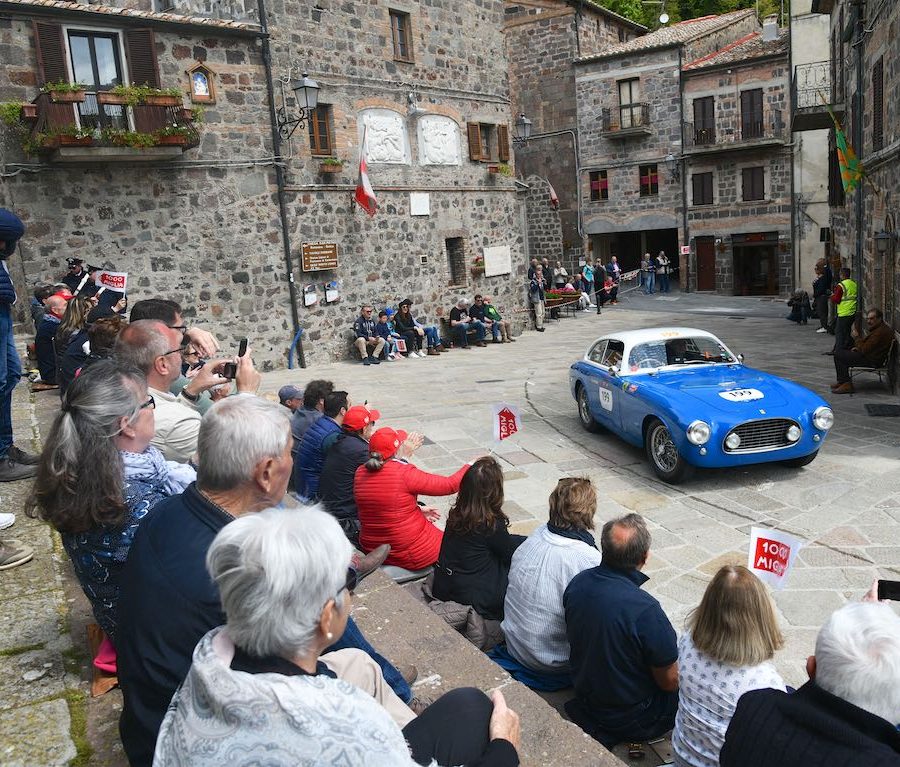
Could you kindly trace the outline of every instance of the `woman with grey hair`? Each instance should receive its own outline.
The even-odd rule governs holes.
[[[114,644],[117,626],[116,612],[120,578],[138,523],[159,500],[182,491],[195,477],[194,470],[185,465],[166,462],[161,453],[149,444],[154,435],[154,398],[148,395],[146,382],[140,371],[103,359],[84,371],[67,389],[46,441],[28,506],[30,515],[42,519],[58,531],[100,627]]]
[[[518,765],[519,717],[507,708],[501,693],[494,692],[493,702],[477,689],[463,688],[450,692],[415,717],[387,686],[376,664],[358,649],[321,654],[344,633],[358,576],[350,566],[352,549],[336,520],[318,507],[302,510],[271,509],[241,516],[220,530],[207,554],[207,567],[218,588],[228,623],[207,633],[195,648],[191,670],[171,703],[157,739],[153,767],[218,767],[264,761],[270,767],[304,765],[341,765],[345,767],[397,767],[419,765]]]

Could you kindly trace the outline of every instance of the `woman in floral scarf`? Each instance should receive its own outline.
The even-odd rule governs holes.
[[[111,360],[102,360],[89,367],[69,386],[45,444],[29,506],[33,515],[43,519],[59,531],[81,585],[92,606],[95,619],[114,645],[116,635],[119,582],[135,532],[141,520],[160,499],[182,492],[195,478],[194,469],[187,465],[168,462],[150,442],[154,435],[154,400],[148,393],[144,376]]]

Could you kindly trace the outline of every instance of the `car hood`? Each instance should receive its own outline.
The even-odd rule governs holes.
[[[655,388],[659,386],[664,396],[671,397],[674,391],[720,413],[739,414],[757,414],[760,409],[771,409],[783,407],[793,399],[795,385],[778,377],[740,365],[717,365],[713,366],[699,366],[664,372],[650,377]]]

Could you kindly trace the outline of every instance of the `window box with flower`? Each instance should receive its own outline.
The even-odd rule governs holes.
[[[64,103],[80,103],[85,101],[85,95],[86,85],[79,83],[71,83],[64,81],[58,81],[45,84],[41,89],[42,92],[48,94],[53,102]]]

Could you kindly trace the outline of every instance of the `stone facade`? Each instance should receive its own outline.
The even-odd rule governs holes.
[[[543,0],[521,4],[513,0],[505,0],[504,32],[509,63],[510,88],[514,118],[523,112],[532,122],[532,133],[536,138],[515,148],[516,164],[521,177],[536,175],[549,180],[560,199],[559,215],[562,227],[561,249],[568,266],[575,266],[585,246],[579,229],[577,188],[574,180],[578,177],[574,130],[577,129],[574,66],[576,59],[586,55],[593,55],[644,32],[645,28],[590,2],[567,2],[563,0]]]
[[[563,258],[560,245],[563,239],[563,230],[558,211],[551,206],[549,194],[550,186],[546,179],[536,176],[529,176],[524,180],[528,187],[525,204],[528,212],[527,221],[527,247],[529,258],[548,259],[552,265]],[[565,264],[574,268],[578,261]]]
[[[900,5],[888,2],[866,6],[876,16],[866,16],[860,45],[859,30],[854,28],[854,37],[843,45],[848,51],[861,51],[863,92],[857,92],[857,58],[855,53],[849,52],[839,58],[834,69],[835,79],[836,98],[844,95],[847,111],[843,126],[848,138],[865,170],[866,181],[830,209],[834,256],[851,269],[860,283],[861,307],[878,306],[884,310],[886,322],[900,333],[900,243],[896,237],[900,224],[900,70]],[[842,29],[851,17],[851,4],[843,0],[816,0],[812,8],[813,12],[829,13],[831,34],[839,41]],[[896,234],[889,241],[884,256],[877,253],[874,237],[882,231]],[[832,175],[832,202],[838,202],[841,195],[837,192],[838,177]],[[876,98],[876,84],[880,80],[880,99]],[[876,118],[876,105],[880,106],[880,120]]]
[[[73,170],[40,167],[40,173],[16,176],[3,202],[23,212],[31,224],[24,283],[60,275],[65,256],[112,252],[117,267],[135,276],[132,300],[155,294],[171,295],[193,309],[198,321],[213,324],[227,342],[248,334],[261,364],[283,366],[293,335],[288,279],[316,291],[319,301],[307,308],[301,294],[296,306],[309,363],[349,355],[348,331],[361,302],[388,305],[410,295],[423,319],[439,317],[459,295],[490,291],[497,305],[514,321],[524,303],[525,260],[519,198],[513,178],[488,171],[503,159],[503,136],[511,126],[507,69],[502,36],[503,5],[500,0],[451,3],[379,2],[361,4],[321,2],[315,7],[273,2],[268,8],[276,107],[282,106],[282,81],[298,77],[303,65],[317,81],[329,146],[313,155],[308,128],[300,126],[283,146],[287,226],[293,269],[289,276],[285,267],[266,89],[258,42],[250,35],[230,44],[216,28],[195,36],[165,31],[163,18],[155,19],[158,59],[165,85],[187,83],[183,72],[197,61],[207,62],[216,79],[218,102],[207,110],[201,146],[162,168],[101,165]],[[371,219],[352,203],[363,125],[368,125],[368,172],[378,200],[378,212]],[[303,243],[335,243],[338,253],[338,269],[301,272]],[[469,265],[488,248],[509,248],[510,272],[492,277],[472,277]],[[390,15],[399,13],[409,30],[407,60],[395,58]],[[35,66],[29,26],[16,18],[7,33]],[[71,196],[71,210],[48,202],[44,187],[52,177],[57,188],[80,190]],[[481,125],[487,145],[478,160],[470,160],[469,133],[472,124]],[[207,0],[178,1],[176,12],[188,15],[211,14]],[[34,97],[36,89],[0,82],[0,98]],[[325,304],[324,284],[337,283],[341,299]],[[325,174],[320,166],[325,158],[344,162],[340,172]],[[451,251],[464,254],[464,267],[451,270]],[[289,112],[295,108],[290,88],[285,86]],[[472,34],[457,34],[464,25]]]
[[[705,289],[728,293],[747,293],[746,261],[764,259],[774,278],[748,291],[783,295],[792,288],[793,270],[790,249],[790,157],[788,148],[789,100],[786,35],[782,34],[768,47],[761,45],[760,24],[751,10],[678,23],[578,62],[576,69],[583,224],[595,257],[604,263],[614,254],[627,270],[637,267],[642,253],[663,250],[678,267],[681,284],[686,290]],[[763,91],[760,136],[741,137],[741,91],[759,88]],[[693,123],[693,99],[712,96],[717,139],[696,145]],[[742,192],[743,168],[763,167],[765,192],[763,199],[744,202]],[[692,175],[712,172],[713,200],[693,204]],[[605,186],[608,198],[591,200],[592,180]],[[696,255],[700,246],[707,275],[698,283]],[[681,243],[691,244],[691,256],[680,256]],[[629,88],[630,101],[623,102],[623,88]],[[595,174],[606,174],[601,183]]]

